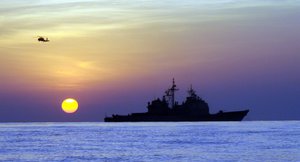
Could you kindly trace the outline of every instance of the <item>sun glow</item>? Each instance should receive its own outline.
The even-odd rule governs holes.
[[[61,107],[62,105],[62,110],[67,113],[75,113],[77,111],[78,107],[78,102],[74,99],[72,98],[68,98],[63,101]]]

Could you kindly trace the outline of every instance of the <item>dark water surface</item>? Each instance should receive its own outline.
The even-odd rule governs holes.
[[[300,121],[248,121],[244,122],[191,122],[169,123],[165,122],[151,123],[53,123],[0,123],[0,161],[180,161],[226,161],[230,162],[235,161],[300,161]]]

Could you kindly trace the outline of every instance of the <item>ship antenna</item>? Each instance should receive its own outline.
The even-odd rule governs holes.
[[[188,91],[188,95],[189,93],[190,97],[193,97],[194,93],[195,95],[195,91],[194,91],[191,83],[189,90]]]
[[[172,109],[173,108],[175,107],[175,91],[180,90],[176,88],[176,86],[174,78],[173,77],[172,87],[166,90],[165,93],[164,97],[168,97],[168,101],[169,101],[168,103],[172,105],[170,105]]]
[[[170,88],[171,96],[172,108],[174,108],[175,104],[175,91],[179,90],[176,88],[175,80],[173,77],[172,87]]]

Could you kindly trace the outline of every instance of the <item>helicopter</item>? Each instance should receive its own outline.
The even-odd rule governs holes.
[[[49,39],[42,36],[36,36],[38,37],[38,41],[41,42],[49,42],[50,40]]]

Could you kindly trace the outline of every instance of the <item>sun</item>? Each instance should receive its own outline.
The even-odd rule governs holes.
[[[75,99],[71,98],[68,98],[64,100],[61,105],[63,111],[67,113],[75,113],[77,111],[78,107],[78,103]]]

